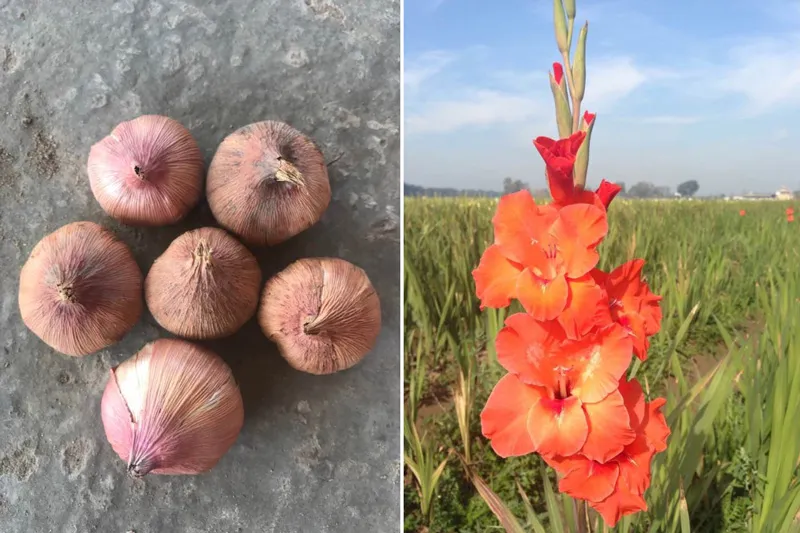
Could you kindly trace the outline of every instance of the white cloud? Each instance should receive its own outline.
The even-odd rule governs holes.
[[[793,35],[786,38],[765,38],[751,41],[747,44],[740,45],[731,49],[731,61],[729,66],[721,67],[712,84],[712,89],[729,94],[734,94],[744,98],[747,102],[745,112],[752,116],[761,115],[782,108],[800,106],[800,35]]]
[[[413,133],[438,133],[452,131],[467,127],[486,126],[501,123],[511,123],[528,120],[543,113],[542,102],[533,98],[495,91],[477,90],[458,99],[429,102],[422,111],[408,116],[405,121],[406,131]]]
[[[666,115],[658,115],[660,116],[638,117],[631,120],[639,123],[665,125],[686,125],[695,124],[703,120],[703,118],[698,116],[688,116]]]
[[[450,64],[455,60],[455,55],[450,52],[442,50],[427,51],[414,59],[405,63],[404,72],[404,85],[407,90],[414,90],[427,81],[441,72]]]
[[[781,128],[775,132],[771,142],[777,143],[783,141],[787,139],[791,136],[791,131],[787,128]]]
[[[548,122],[553,112],[552,96],[548,86],[546,70],[538,73],[506,71],[494,71],[486,74],[482,85],[452,87],[433,78],[452,65],[455,58],[453,54],[437,51],[424,54],[406,68],[405,83],[407,88],[412,88],[414,94],[406,93],[407,118],[405,123],[408,133],[440,133],[453,131],[468,127],[482,127],[497,124],[528,123],[532,121]],[[606,113],[625,97],[651,81],[668,78],[674,75],[666,70],[641,68],[629,57],[611,57],[597,60],[587,76],[586,100],[583,108],[596,112]]]
[[[637,67],[630,58],[613,58],[599,61],[591,65],[587,73],[586,96],[586,103],[589,108],[602,112],[613,106],[616,102],[633,92],[648,81],[647,73],[642,69]]]

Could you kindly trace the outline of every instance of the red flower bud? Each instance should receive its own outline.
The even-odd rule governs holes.
[[[596,191],[596,193],[600,199],[606,209],[607,209],[610,203],[614,198],[622,189],[620,186],[612,182],[603,179],[600,185]]]
[[[557,85],[561,85],[563,80],[564,74],[563,66],[560,63],[556,62],[553,65],[553,75]]]
[[[552,198],[559,203],[565,203],[574,192],[573,175],[576,154],[586,136],[586,132],[577,131],[568,138],[557,140],[542,136],[535,139],[534,144],[545,162],[549,188]]]
[[[596,113],[591,113],[585,110],[584,114],[583,119],[587,126],[591,125],[595,118],[596,117]]]

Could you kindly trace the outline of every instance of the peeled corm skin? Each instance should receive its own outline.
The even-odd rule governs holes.
[[[146,115],[117,125],[110,134],[92,147],[89,155],[87,167],[92,192],[105,212],[122,223],[137,226],[161,226],[173,224],[184,218],[199,201],[203,190],[203,156],[196,142],[189,131],[178,122],[168,117],[153,115]]]
[[[119,341],[137,323],[142,311],[142,274],[129,248],[111,232],[92,222],[75,222],[64,226],[43,238],[34,248],[20,273],[19,292],[19,306],[22,320],[33,333],[58,352],[72,356],[82,356],[98,351]]]
[[[237,235],[248,244],[258,246],[279,244],[312,226],[318,221],[330,203],[331,193],[327,169],[322,153],[310,139],[287,124],[274,121],[264,121],[245,126],[226,137],[220,145],[209,168],[206,184],[206,194],[211,211],[220,225]]]
[[[160,339],[150,344],[112,370],[101,402],[101,415],[107,439],[116,453],[126,463],[129,476],[140,478],[148,474],[198,474],[212,469],[235,442],[243,425],[244,415],[241,394],[228,365],[212,351],[186,341],[174,339]]]
[[[261,327],[266,336],[277,344],[282,355],[294,369],[313,374],[329,374],[349,368],[358,363],[374,346],[381,328],[381,315],[379,298],[365,272],[360,268],[344,260],[335,258],[309,258],[298,260],[269,280],[263,290],[258,319]]]
[[[256,313],[261,283],[261,271],[256,259],[246,247],[222,229],[206,227],[184,233],[172,242],[165,252],[154,262],[145,280],[145,299],[150,312],[159,324],[171,333],[190,339],[215,339],[229,336],[236,332]]]

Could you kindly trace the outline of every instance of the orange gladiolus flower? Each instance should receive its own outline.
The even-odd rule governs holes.
[[[652,293],[646,283],[641,280],[641,270],[644,264],[644,260],[638,259],[626,263],[607,274],[596,269],[592,273],[592,277],[607,291],[611,315],[613,319],[627,329],[634,342],[634,352],[642,361],[646,360],[649,347],[649,337],[657,333],[660,329],[662,314],[659,303],[662,298]]]
[[[598,402],[617,389],[619,380],[629,366],[632,358],[632,340],[622,327],[614,323],[604,328],[595,330],[589,335],[579,340],[569,340],[557,321],[541,322],[524,313],[518,313],[507,318],[505,327],[499,333],[496,340],[498,362],[509,372],[518,376],[523,383],[559,390],[563,387],[586,403]]]
[[[746,214],[746,210],[743,209],[739,211],[739,215],[741,216],[745,216]]]
[[[503,458],[537,452],[545,457],[558,456],[571,456],[579,452],[600,462],[608,461],[619,453],[635,438],[621,394],[616,389],[597,403],[585,403],[568,388],[564,391],[524,383],[516,375],[509,373],[500,380],[493,390],[481,414],[482,433],[489,439],[495,452]]]
[[[509,441],[530,443],[534,450],[546,456],[568,456],[579,452],[598,461],[605,461],[621,452],[634,437],[621,394],[617,390],[619,381],[629,366],[632,355],[632,341],[620,325],[612,324],[578,341],[569,341],[558,322],[539,322],[523,312],[508,318],[496,341],[498,360],[510,373],[494,389],[481,416],[484,435],[491,439],[495,451],[502,456],[513,454],[515,447],[509,445]],[[527,439],[509,430],[509,426],[527,432]],[[509,397],[517,397],[516,404]],[[525,427],[520,421],[525,418]]]
[[[516,298],[530,314],[540,321],[556,319],[564,310],[571,298],[603,298],[599,289],[592,291],[591,287],[596,285],[588,274],[600,260],[596,247],[607,232],[607,220],[604,211],[592,205],[570,205],[559,210],[539,208],[528,191],[521,191],[501,198],[493,222],[495,229],[495,243],[486,250],[478,267],[473,272],[477,293],[483,307],[499,308],[509,305],[511,299]]]
[[[573,183],[575,157],[586,133],[579,132],[564,140],[539,137],[533,142],[544,160],[553,204],[538,206],[527,190],[502,197],[493,220],[495,242],[486,249],[473,275],[481,307],[504,308],[517,298],[526,311],[509,316],[494,342],[499,363],[509,372],[496,384],[481,413],[482,432],[498,455],[508,457],[537,452],[562,475],[559,490],[588,501],[612,527],[624,515],[647,509],[643,496],[650,483],[650,464],[655,453],[665,450],[669,430],[661,410],[663,398],[647,403],[639,382],[624,378],[634,354],[644,361],[649,347],[649,337],[659,331],[662,319],[660,299],[641,278],[642,260],[631,261],[606,274],[595,267],[600,259],[596,248],[608,231],[606,208],[622,188],[604,180],[595,192],[577,189]]]
[[[544,457],[548,464],[564,476],[559,483],[559,490],[577,498],[584,499],[603,516],[607,524],[613,527],[622,516],[648,509],[642,495],[650,484],[651,462],[655,454],[666,449],[666,440],[670,434],[664,415],[659,411],[666,401],[662,398],[646,403],[640,384],[634,380],[628,382],[623,379],[618,386],[636,436],[618,455],[603,464],[579,454],[568,457]]]

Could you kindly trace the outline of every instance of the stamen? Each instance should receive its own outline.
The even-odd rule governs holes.
[[[566,377],[562,375],[558,380],[559,385],[559,389],[560,399],[562,400],[567,398],[567,381]]]

